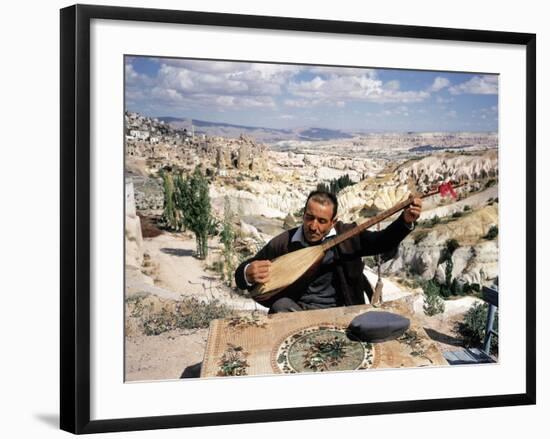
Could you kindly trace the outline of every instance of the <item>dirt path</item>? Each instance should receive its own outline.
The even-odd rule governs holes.
[[[178,295],[191,296],[208,300],[217,299],[236,309],[252,310],[258,307],[253,300],[241,297],[224,284],[216,273],[205,269],[208,262],[198,260],[195,256],[196,246],[194,238],[184,234],[174,234],[164,233],[156,237],[143,239],[144,252],[148,254],[154,269],[155,285]],[[211,239],[208,246],[209,250],[209,260],[213,261],[220,252],[221,248],[217,240]]]
[[[171,331],[155,336],[148,336],[142,335],[126,338],[126,381],[143,381],[156,380],[179,379],[182,375],[186,367],[202,361],[208,335],[208,329],[201,329],[192,331]]]

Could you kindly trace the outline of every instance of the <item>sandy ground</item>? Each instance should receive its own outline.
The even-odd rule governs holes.
[[[177,234],[164,233],[154,238],[145,238],[143,245],[144,253],[148,254],[153,266],[151,275],[154,279],[154,285],[174,294],[177,298],[181,295],[195,297],[209,300],[218,299],[236,309],[256,309],[256,303],[250,299],[240,297],[222,282],[218,274],[205,268],[218,258],[221,250],[221,245],[214,239],[209,240],[209,256],[205,262],[195,258],[196,245],[193,237],[188,234],[181,233]]]
[[[186,367],[202,361],[208,334],[207,328],[191,331],[171,331],[155,336],[147,336],[143,335],[126,338],[126,381],[139,381],[177,379],[181,377]]]

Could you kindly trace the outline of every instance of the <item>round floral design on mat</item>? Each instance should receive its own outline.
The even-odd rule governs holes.
[[[329,325],[323,325],[304,329],[294,333],[284,339],[275,353],[276,365],[279,370],[284,373],[313,372],[337,371],[367,369],[372,366],[374,358],[374,349],[371,344],[349,338],[345,328]]]

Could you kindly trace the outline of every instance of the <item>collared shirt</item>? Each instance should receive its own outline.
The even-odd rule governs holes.
[[[291,239],[291,242],[299,242],[305,247],[307,247],[311,245],[306,241],[303,230],[303,224],[302,226],[298,228]],[[323,237],[321,241],[323,241],[328,238],[337,235],[337,233],[334,227],[332,227],[328,233],[328,234]]]

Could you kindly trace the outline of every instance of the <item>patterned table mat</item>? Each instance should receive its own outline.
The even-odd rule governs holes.
[[[303,373],[381,368],[423,367],[448,365],[438,348],[412,316],[410,303],[405,300],[384,303],[380,308],[374,308],[370,305],[363,305],[268,315],[258,314],[211,321],[205,356],[201,370],[201,377],[279,374],[284,373]],[[378,310],[392,312],[408,317],[411,321],[410,328],[398,339],[380,343],[365,343],[349,337],[346,333],[346,328],[354,317],[365,312]]]

